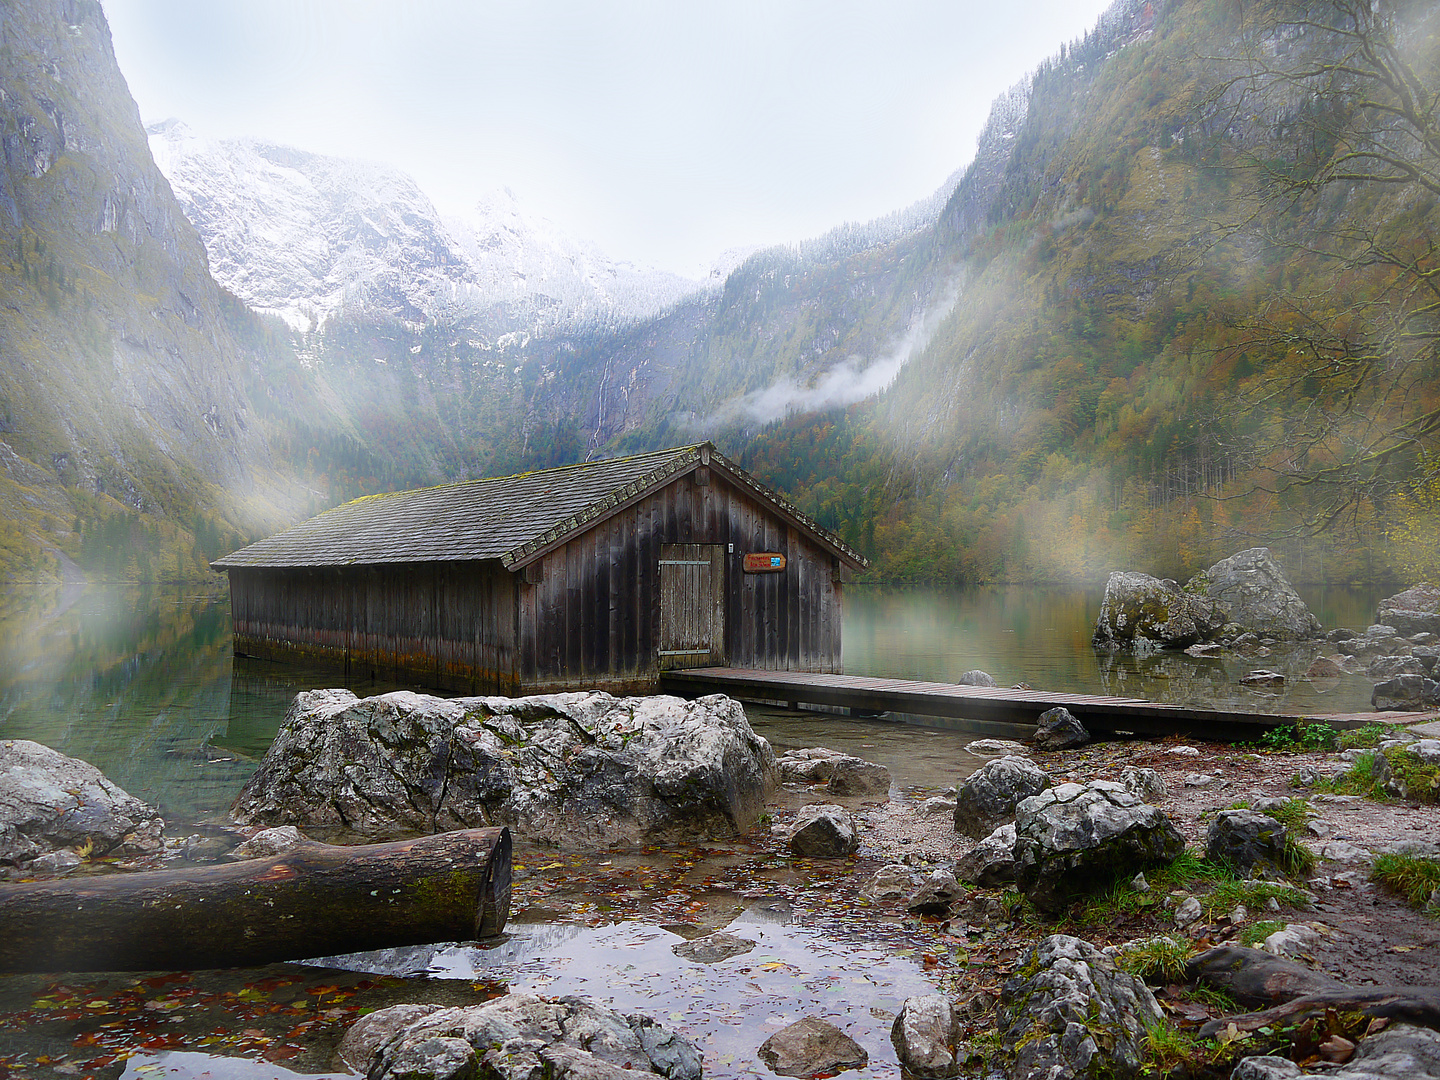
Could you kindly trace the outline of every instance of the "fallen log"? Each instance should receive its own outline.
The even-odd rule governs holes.
[[[1440,986],[1404,986],[1379,988],[1343,988],[1308,994],[1264,1011],[1218,1018],[1203,1025],[1198,1032],[1200,1038],[1212,1038],[1232,1025],[1241,1033],[1275,1025],[1297,1023],[1306,1018],[1332,1010],[1339,1012],[1356,1012],[1369,1017],[1408,1021],[1419,1026],[1440,1029]]]
[[[1189,959],[1184,972],[1188,981],[1198,981],[1227,993],[1242,1006],[1269,1006],[1309,994],[1345,988],[1339,980],[1289,959],[1275,956],[1261,950],[1232,945],[1220,945]]]
[[[511,890],[511,838],[507,828],[487,828],[451,832],[385,844],[337,847],[310,841],[271,857],[224,865],[0,885],[0,971],[168,970],[244,966],[414,944],[476,939],[500,934],[508,916]]]

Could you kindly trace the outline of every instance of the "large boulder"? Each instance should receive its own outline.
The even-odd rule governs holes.
[[[1257,863],[1267,864],[1273,869],[1284,869],[1287,830],[1281,822],[1265,814],[1248,809],[1221,810],[1209,825],[1206,837],[1206,856],[1212,861],[1228,866],[1242,876],[1248,876]]]
[[[1375,623],[1391,627],[1400,634],[1409,636],[1420,633],[1431,633],[1440,634],[1440,588],[1428,582],[1423,582],[1383,600],[1378,605]]]
[[[1323,627],[1295,590],[1267,548],[1259,547],[1240,552],[1214,564],[1204,575],[1205,590],[1224,610],[1227,629],[1238,633],[1249,632],[1284,640],[1305,640],[1320,637]],[[1201,583],[1198,577],[1189,584],[1194,587]]]
[[[1115,571],[1109,575],[1093,635],[1093,643],[1100,647],[1148,649],[1167,648],[1183,649],[1212,636],[1225,623],[1225,612],[1202,589],[1180,588],[1174,581],[1157,579],[1144,573]]]
[[[954,825],[958,832],[978,839],[986,837],[998,826],[1014,819],[1016,805],[1022,800],[1038,794],[1052,785],[1051,778],[1029,759],[1014,754],[987,762],[957,786]]]
[[[693,1043],[642,1014],[624,1015],[596,1002],[576,997],[553,999],[514,993],[474,1006],[438,1009],[409,1020],[418,1010],[413,1005],[400,1005],[371,1014],[360,1021],[389,1036],[370,1054],[368,1080],[469,1080],[477,1075],[517,1080],[540,1076],[553,1080],[623,1080],[657,1074],[673,1080],[702,1080],[701,1055]],[[402,1026],[388,1023],[391,1010],[405,1010]],[[359,1038],[353,1040],[357,1049],[365,1043]]]
[[[164,823],[157,810],[112,783],[96,767],[29,740],[0,740],[0,865],[29,866],[35,859],[78,849],[94,857],[147,855],[159,851]],[[80,856],[72,853],[60,866],[78,864]]]
[[[1143,1062],[1147,1028],[1163,1024],[1163,1015],[1152,993],[1142,980],[1118,970],[1110,958],[1088,942],[1066,935],[1053,935],[1040,940],[1003,988],[996,1020],[1005,1045],[1017,1048],[1014,1066],[1006,1072],[1010,1080],[1039,1080],[1125,1078],[1136,1076]]]
[[[1074,898],[1107,884],[1118,874],[1130,876],[1152,864],[1174,860],[1184,849],[1184,838],[1164,811],[1143,801],[1119,784],[1107,781],[1093,781],[1085,785],[1065,783],[1020,802],[1016,809],[1016,884],[1039,909],[1058,913]]]
[[[496,697],[444,699],[403,691],[362,699],[345,690],[319,690],[297,695],[271,748],[231,809],[237,822],[267,826],[294,824],[308,830],[376,836],[505,825],[523,839],[582,847],[683,841],[735,835],[751,827],[778,781],[773,751],[751,728],[739,703],[720,694],[691,701],[664,696],[619,699],[596,691],[515,699]]]

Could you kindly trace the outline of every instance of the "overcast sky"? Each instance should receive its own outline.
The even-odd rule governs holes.
[[[970,159],[992,98],[1091,25],[1107,4],[1098,0],[880,0],[870,3],[725,0],[585,3],[557,0],[104,0],[120,64],[147,124],[174,115],[208,137],[253,135],[323,153],[388,162],[409,172],[442,209],[464,209],[484,190],[508,185],[525,206],[615,256],[697,276],[725,249],[804,239],[847,221],[865,221],[922,199]]]

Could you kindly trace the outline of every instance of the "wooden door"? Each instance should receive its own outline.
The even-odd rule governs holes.
[[[722,545],[709,544],[662,544],[659,571],[658,661],[661,670],[690,667],[716,666],[724,663],[724,558]]]

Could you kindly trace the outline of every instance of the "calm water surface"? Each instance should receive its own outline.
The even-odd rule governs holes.
[[[806,1014],[827,1015],[869,1049],[873,1076],[899,1076],[887,1030],[900,1001],[952,971],[948,954],[919,959],[933,931],[872,915],[860,926],[838,909],[850,868],[781,858],[763,827],[734,843],[608,859],[518,846],[516,908],[508,937],[491,948],[456,946],[246,971],[146,976],[0,976],[0,1070],[23,1074],[266,1078],[328,1073],[338,1035],[358,1011],[411,1000],[472,1003],[510,987],[546,993],[586,993],[651,1014],[698,1040],[709,1077],[767,1075],[753,1051],[769,1033]],[[231,658],[227,596],[188,588],[16,587],[0,598],[0,738],[30,738],[93,763],[126,790],[163,808],[172,841],[223,829],[226,810],[271,740],[295,691],[338,683],[335,675]],[[1257,665],[1298,674],[1314,654],[1304,650],[1245,661],[1099,655],[1088,644],[1101,593],[1084,590],[1001,588],[962,591],[851,587],[846,596],[845,667],[850,673],[952,680],[973,667],[988,670],[1000,683],[1181,701],[1221,701],[1259,711],[1344,711],[1368,708],[1369,684],[1357,678],[1322,687],[1293,678],[1283,697],[1240,689],[1238,677]],[[751,722],[777,749],[826,744],[888,765],[900,799],[918,799],[951,784],[972,766],[960,731],[754,709]],[[711,966],[680,962],[669,950],[686,930],[732,926],[761,943],[754,953]],[[1380,592],[1330,590],[1305,596],[1327,626],[1367,626]],[[402,687],[364,682],[349,687],[364,696]]]

